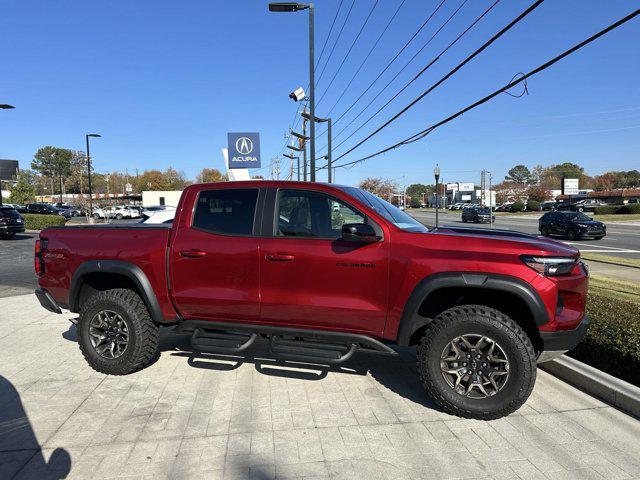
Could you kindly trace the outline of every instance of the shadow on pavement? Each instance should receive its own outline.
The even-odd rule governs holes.
[[[47,463],[44,456],[42,449],[36,438],[30,422],[24,410],[19,394],[10,381],[0,375],[0,478],[5,479],[20,478],[50,480],[65,478],[71,470],[71,459],[69,454],[65,449],[57,448],[52,452]]]
[[[257,372],[264,375],[311,381],[317,381],[326,378],[329,373],[364,376],[370,375],[379,383],[390,391],[412,402],[434,410],[442,411],[429,397],[420,384],[419,375],[415,367],[415,347],[396,347],[398,356],[359,352],[346,362],[339,365],[324,365],[290,361],[277,358],[269,352],[266,341],[259,341],[243,354],[218,354],[193,351],[186,336],[167,335],[161,338],[161,351],[172,351],[171,355],[186,358],[189,365],[196,368],[220,371],[233,371],[245,364],[253,364]],[[372,388],[366,390],[365,395],[372,397],[383,397],[383,391]]]

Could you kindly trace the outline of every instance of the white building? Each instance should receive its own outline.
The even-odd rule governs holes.
[[[142,191],[142,203],[143,207],[162,205],[177,207],[180,198],[182,194],[181,190],[176,191]]]

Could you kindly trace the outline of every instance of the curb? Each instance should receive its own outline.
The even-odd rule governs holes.
[[[640,269],[640,266],[632,265],[627,265],[610,261],[600,260],[596,260],[588,258],[585,258],[581,256],[581,259],[588,262],[593,262],[605,264],[618,266],[620,267],[629,268]]]
[[[542,369],[562,380],[636,417],[640,417],[640,388],[567,356],[563,356],[557,359],[541,364]]]

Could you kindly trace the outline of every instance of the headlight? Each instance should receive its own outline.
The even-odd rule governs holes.
[[[570,257],[545,257],[522,255],[520,258],[525,264],[539,273],[546,276],[555,276],[570,274],[579,259]]]

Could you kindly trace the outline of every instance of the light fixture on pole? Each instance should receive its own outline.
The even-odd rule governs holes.
[[[310,180],[315,182],[315,123],[314,119],[315,115],[315,88],[314,31],[314,7],[313,3],[305,4],[294,2],[274,2],[269,4],[269,11],[274,12],[294,12],[309,9],[309,106],[311,119],[310,122]]]
[[[91,170],[91,165],[90,148],[89,137],[98,138],[102,136],[101,135],[93,133],[91,134],[86,134],[86,150],[87,160],[88,178],[89,200],[89,215],[91,216],[93,215],[92,204],[92,193]]]
[[[327,154],[325,157],[327,160],[328,179],[328,183],[332,183],[332,175],[333,171],[332,166],[332,118],[322,118],[316,117],[312,120],[319,123],[327,123],[327,147],[328,149]],[[311,118],[310,114],[303,112],[302,117],[308,120],[312,119]]]
[[[437,163],[435,169],[434,167],[435,186],[436,190],[435,192],[436,200],[435,223],[435,227],[437,230],[438,226],[438,220],[440,199],[439,190],[439,186],[440,172],[441,174],[440,168],[438,164]]]

